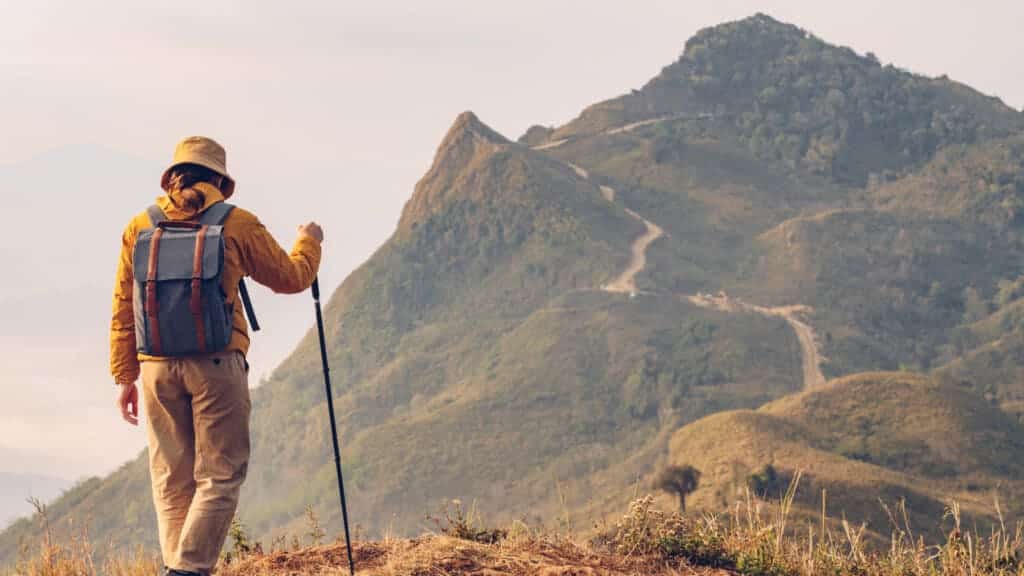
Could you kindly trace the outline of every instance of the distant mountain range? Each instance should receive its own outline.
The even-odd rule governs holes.
[[[567,516],[579,526],[618,511],[665,463],[693,464],[704,472],[693,506],[711,512],[735,502],[750,476],[770,464],[785,478],[803,469],[807,483],[797,504],[809,515],[822,488],[833,494],[831,509],[882,534],[888,526],[873,503],[907,500],[917,525],[938,526],[944,503],[958,499],[979,523],[994,518],[984,503],[998,489],[1010,520],[1024,511],[1017,464],[1021,441],[1024,280],[1024,114],[955,81],[916,76],[762,15],[704,30],[689,40],[681,57],[639,90],[592,106],[564,127],[534,127],[514,143],[468,113],[458,117],[407,204],[394,235],[338,288],[324,311],[353,517],[369,531],[419,532],[425,515],[451,497],[473,501],[491,521],[550,523]],[[317,342],[310,333],[253,398],[254,456],[239,515],[262,539],[301,531],[303,510],[311,505],[333,530],[339,526]],[[155,542],[145,460],[142,456],[108,477],[84,483],[52,506],[53,519],[90,518],[93,535],[119,545]],[[0,533],[0,558],[10,558],[17,540],[34,532],[25,520]]]
[[[34,509],[28,500],[33,497],[44,503],[60,495],[62,491],[70,487],[70,482],[62,479],[43,476],[0,473],[0,525],[5,527],[14,519],[34,513]]]

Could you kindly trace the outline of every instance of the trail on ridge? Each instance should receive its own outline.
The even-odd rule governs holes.
[[[633,294],[637,292],[635,280],[637,274],[644,270],[646,266],[646,250],[652,243],[664,234],[663,229],[642,217],[631,209],[625,208],[626,212],[634,218],[641,221],[648,230],[634,242],[631,250],[632,254],[629,265],[616,279],[602,287],[604,291],[615,293],[626,293]],[[614,190],[612,196],[614,197]]]
[[[812,313],[813,309],[805,305],[796,305],[768,307],[747,303],[738,298],[732,298],[722,292],[715,296],[705,294],[683,295],[687,300],[700,307],[728,313],[754,313],[766,316],[783,318],[795,332],[801,349],[803,387],[807,389],[825,384],[826,380],[820,368],[823,360],[818,347],[816,335],[812,327],[801,318],[802,314]],[[631,258],[629,264],[615,279],[600,287],[604,292],[634,295],[638,293],[635,278],[646,266],[646,251],[653,242],[665,234],[663,229],[630,209],[623,207],[628,214],[645,225],[647,231],[634,241],[631,248]],[[628,132],[640,127],[679,118],[678,115],[651,119],[608,130],[603,134],[618,134]],[[615,203],[616,191],[608,185],[599,185],[600,192],[608,202]],[[590,181],[588,170],[570,162],[566,162],[579,178]],[[567,138],[534,147],[534,151],[555,148],[567,143]]]
[[[652,222],[644,218],[634,211],[628,208],[623,208],[629,215],[644,224],[647,231],[632,243],[630,262],[617,278],[601,287],[604,292],[632,294],[637,293],[636,276],[646,268],[646,250],[654,241],[664,235],[664,230]],[[599,188],[604,198],[614,204],[616,193],[614,189],[606,185],[601,185]],[[581,179],[589,180],[589,173],[584,169],[572,163],[567,163]]]

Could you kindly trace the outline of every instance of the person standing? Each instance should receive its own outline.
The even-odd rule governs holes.
[[[301,226],[290,253],[285,251],[252,213],[223,203],[234,194],[235,181],[227,171],[225,149],[206,137],[190,137],[177,144],[171,166],[161,176],[162,195],[154,206],[134,217],[124,230],[114,292],[111,331],[111,372],[120,390],[117,402],[124,420],[135,426],[139,420],[139,394],[136,381],[142,378],[142,404],[145,412],[153,498],[156,510],[162,555],[167,575],[208,575],[216,564],[236,510],[240,489],[246,476],[250,450],[249,429],[250,402],[247,378],[249,339],[245,315],[239,303],[239,282],[247,276],[279,293],[299,293],[311,286],[320,265],[323,230],[314,222]],[[181,299],[192,305],[168,306],[162,299],[174,297],[174,289],[161,289],[160,281],[169,274],[156,268],[174,264],[172,239],[191,232],[195,245],[195,270],[182,276]],[[220,285],[215,291],[202,287],[202,280],[212,276],[211,269],[219,273]],[[176,327],[194,322],[197,330],[183,331]],[[221,316],[206,311],[215,305]],[[176,313],[187,318],[166,317]]]

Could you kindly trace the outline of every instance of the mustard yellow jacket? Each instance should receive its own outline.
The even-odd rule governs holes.
[[[318,272],[321,255],[320,244],[308,236],[300,236],[296,241],[290,254],[285,252],[252,212],[235,207],[224,222],[225,258],[222,280],[228,303],[235,304],[238,299],[238,285],[241,278],[247,276],[279,293],[297,293],[309,288]],[[137,233],[152,226],[147,212],[142,212],[131,220],[122,236],[122,245],[114,292],[110,340],[111,344],[111,373],[118,384],[134,383],[139,377],[140,361],[161,359],[144,355],[137,352],[133,307],[134,280],[133,276],[132,255]],[[209,184],[201,183],[194,187],[205,195],[205,204],[199,211],[193,212],[179,208],[172,198],[181,192],[173,191],[157,200],[158,205],[170,220],[190,220],[215,203],[223,201],[224,197],[217,188]],[[249,339],[243,305],[234,305],[233,332],[228,349],[248,353]]]

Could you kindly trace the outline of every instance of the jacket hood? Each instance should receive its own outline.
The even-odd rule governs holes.
[[[201,193],[205,198],[203,206],[197,211],[193,211],[185,207],[182,197],[183,189],[173,189],[157,199],[157,203],[168,219],[177,221],[194,219],[211,206],[226,199],[218,188],[208,183],[198,183],[191,188]]]

